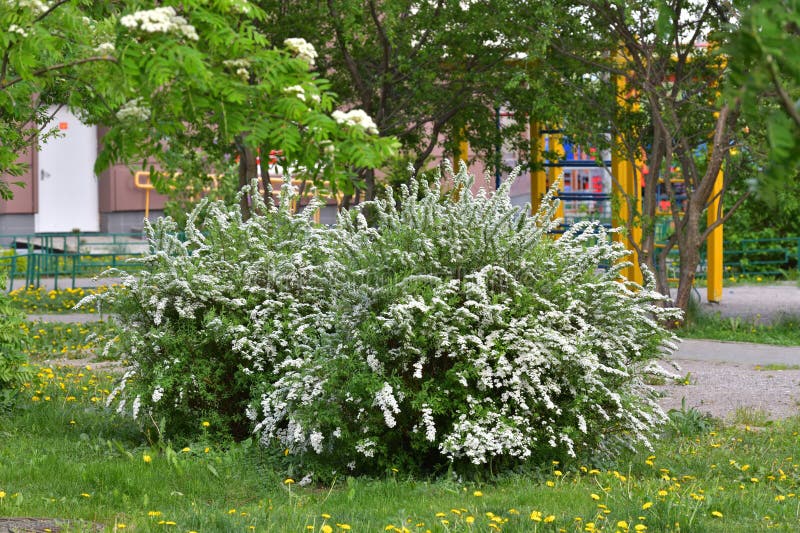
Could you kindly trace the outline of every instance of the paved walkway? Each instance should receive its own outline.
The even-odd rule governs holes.
[[[682,360],[720,362],[761,365],[775,364],[792,365],[800,365],[800,346],[779,346],[749,343],[705,340],[685,339],[680,344],[677,351],[670,356],[671,359]]]

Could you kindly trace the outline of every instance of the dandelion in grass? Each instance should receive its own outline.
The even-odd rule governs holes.
[[[149,464],[152,462],[152,458],[150,455],[146,454],[144,455],[143,456],[143,461],[148,464]]]
[[[483,495],[484,494],[480,491],[474,491],[473,494],[473,496],[478,497],[482,497]]]
[[[723,518],[723,513],[722,513],[719,511],[716,510],[711,512],[711,515],[717,518]]]

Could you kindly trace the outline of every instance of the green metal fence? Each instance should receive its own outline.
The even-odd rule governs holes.
[[[800,237],[787,237],[783,238],[747,239],[732,241],[725,241],[723,251],[723,266],[726,277],[753,276],[776,276],[785,275],[787,271],[796,270],[800,264]],[[677,249],[673,249],[668,256],[667,260],[668,278],[677,278],[679,262]],[[701,278],[706,277],[707,267],[705,248],[701,252],[701,260],[696,277]]]
[[[44,234],[0,235],[0,242],[4,243],[5,248],[0,255],[0,267],[7,272],[9,280],[8,291],[23,282],[26,287],[39,287],[45,277],[53,280],[54,288],[58,289],[59,283],[76,288],[76,284],[81,278],[92,277],[109,268],[125,265],[126,269],[139,268],[136,262],[148,249],[148,244],[141,234],[127,233],[48,233]]]

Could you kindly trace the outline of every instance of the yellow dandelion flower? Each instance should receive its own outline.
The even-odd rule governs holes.
[[[145,454],[144,456],[143,454],[143,461],[148,464],[152,462],[152,459],[150,455]]]
[[[284,480],[284,484],[289,485],[294,484],[295,482],[295,480],[291,478],[288,478]]]
[[[478,497],[482,497],[483,495],[484,494],[480,491],[474,491],[473,494],[473,496]]]
[[[320,529],[320,532],[323,533],[331,533],[333,532],[333,528],[329,525],[328,524],[324,524]]]
[[[711,515],[718,518],[722,518],[723,516],[723,515],[720,511],[716,511],[716,510],[711,512]]]
[[[600,500],[600,496],[594,493],[591,493],[590,495],[591,499],[595,500],[596,501]]]
[[[638,524],[634,526],[634,530],[638,532],[642,532],[647,530],[647,526],[643,524]]]
[[[542,521],[542,513],[539,511],[535,510],[531,512],[530,517],[531,520],[538,522]]]
[[[347,531],[351,530],[352,529],[350,525],[345,523],[337,523],[336,525],[342,530]]]
[[[545,517],[544,516],[543,522],[546,523],[551,523],[555,520],[555,516],[553,515],[549,515]]]
[[[469,524],[473,524],[475,521],[475,517],[470,515],[465,518],[465,522]]]
[[[201,427],[208,428],[210,426],[210,422],[206,421],[203,421],[201,425],[203,426]]]
[[[651,502],[647,502],[642,505],[642,510],[646,510],[652,507],[653,503]]]
[[[321,517],[326,520],[331,518],[331,515],[326,513],[322,513],[324,514],[321,514]]]

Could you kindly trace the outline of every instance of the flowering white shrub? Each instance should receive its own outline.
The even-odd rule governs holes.
[[[288,209],[257,207],[257,215],[244,222],[235,208],[206,204],[189,218],[186,243],[169,236],[175,228],[163,221],[149,232],[153,251],[140,277],[126,276],[122,290],[105,295],[120,309],[127,334],[123,335],[134,372],[117,390],[129,405],[135,398],[141,414],[169,419],[171,430],[197,429],[200,420],[215,416],[238,436],[254,428],[264,445],[291,450],[290,458],[316,471],[380,472],[390,467],[430,470],[450,464],[474,467],[491,461],[497,466],[645,444],[664,416],[642,378],[672,336],[658,324],[675,316],[676,310],[663,308],[664,298],[654,290],[652,278],[645,288],[619,277],[625,252],[599,224],[580,223],[558,239],[552,238],[554,201],[548,197],[534,218],[510,204],[508,181],[494,194],[470,192],[471,179],[463,172],[449,182],[450,189],[413,182],[401,191],[399,208],[392,198],[369,203],[372,227],[360,212],[343,213],[336,228],[315,227],[306,214],[290,215]],[[283,190],[284,206],[292,192]]]

